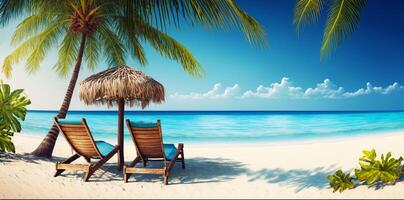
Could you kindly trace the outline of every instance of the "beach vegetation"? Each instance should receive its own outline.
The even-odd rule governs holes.
[[[333,189],[333,192],[339,191],[340,193],[347,189],[351,189],[355,187],[355,185],[353,181],[353,177],[348,173],[345,173],[341,170],[339,170],[334,173],[336,174],[330,175],[327,177],[329,181],[330,185]]]
[[[15,147],[13,143],[11,138],[16,132],[20,132],[22,128],[20,121],[24,121],[26,114],[27,110],[26,106],[31,103],[29,99],[23,94],[23,89],[19,89],[11,91],[9,84],[0,84],[0,153],[7,152],[15,152]]]
[[[382,183],[389,183],[394,184],[399,178],[402,172],[401,165],[403,159],[402,157],[396,158],[392,157],[391,151],[386,154],[387,155],[382,154],[380,160],[377,157],[376,151],[373,149],[370,151],[364,150],[363,152],[364,156],[359,159],[360,160],[359,164],[361,168],[359,169],[355,169],[355,175],[359,181],[363,181],[370,185],[380,180]]]
[[[130,59],[136,60],[142,66],[148,64],[143,45],[148,44],[164,57],[179,62],[187,73],[195,77],[201,77],[204,73],[202,66],[188,49],[179,42],[167,34],[168,27],[179,29],[186,25],[193,27],[200,26],[207,29],[222,31],[236,30],[242,32],[250,45],[257,47],[267,47],[266,31],[256,20],[242,9],[232,0],[210,0],[200,1],[190,0],[186,1],[178,0],[163,1],[155,0],[74,0],[66,1],[44,0],[40,1],[26,0],[1,0],[0,5],[0,25],[5,25],[10,21],[23,19],[18,25],[11,39],[11,43],[18,46],[5,58],[2,68],[5,75],[10,76],[12,71],[12,67],[21,61],[25,60],[27,73],[35,73],[49,52],[58,49],[57,61],[53,68],[59,75],[64,76],[71,75],[64,99],[57,115],[58,118],[66,118],[83,60],[90,70],[94,70],[101,59],[113,67],[123,65]],[[37,156],[51,157],[59,131],[54,123],[47,135],[37,149],[32,153]]]
[[[347,189],[351,189],[355,187],[354,180],[357,180],[357,184],[364,184],[368,185],[379,184],[395,184],[400,178],[404,173],[404,166],[402,165],[403,157],[396,158],[392,157],[392,153],[388,152],[386,155],[382,154],[379,160],[377,157],[376,149],[370,150],[362,150],[363,156],[359,158],[360,169],[354,169],[355,176],[351,177],[349,173],[347,175],[340,170],[336,171],[335,174],[327,176],[330,186],[336,191],[342,192]]]

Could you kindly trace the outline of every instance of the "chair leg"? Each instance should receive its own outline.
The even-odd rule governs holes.
[[[166,172],[163,176],[163,181],[164,185],[168,185],[168,173]]]
[[[141,159],[140,155],[139,157],[138,155],[128,166],[124,166],[124,182],[127,183],[131,175],[131,173],[126,173],[126,168],[129,167],[134,167]]]
[[[83,177],[83,180],[86,181],[90,178],[93,173],[109,160],[112,156],[116,154],[118,150],[118,149],[117,145],[114,150],[113,150],[107,155],[94,164],[93,165],[89,165],[89,168],[87,172]]]
[[[125,165],[123,170],[124,174],[124,183],[127,183],[129,178],[130,174],[127,174],[126,171],[126,167]]]
[[[181,156],[182,160],[181,158],[182,163],[182,167],[184,170],[185,166],[185,161],[184,152],[185,151],[181,150]]]
[[[85,156],[85,161],[86,159],[87,163],[91,164],[91,159],[86,157]]]
[[[142,159],[143,167],[146,167],[147,165],[148,160],[146,159]]]
[[[84,177],[82,177],[84,182],[87,182],[91,176],[94,172],[96,170],[93,170],[91,165],[89,165],[88,170],[83,176]]]
[[[61,163],[65,164],[69,164],[80,157],[78,154],[74,154],[74,155],[70,157]],[[66,170],[64,169],[57,169],[57,163],[56,165],[56,174],[55,172],[54,177],[57,177],[58,176]]]

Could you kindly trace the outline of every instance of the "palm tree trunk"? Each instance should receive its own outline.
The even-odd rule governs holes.
[[[83,32],[82,36],[79,50],[76,62],[73,73],[62,104],[57,116],[59,118],[65,118],[70,105],[71,100],[81,67],[81,64],[84,52],[86,37],[86,36]],[[58,135],[59,131],[55,124],[54,123],[46,136],[38,147],[31,153],[34,155],[39,157],[43,157],[50,158],[52,155],[53,151]]]

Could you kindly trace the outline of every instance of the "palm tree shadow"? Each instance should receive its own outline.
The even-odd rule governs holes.
[[[37,161],[54,162],[59,162],[64,160],[65,158],[53,156],[52,158],[43,158],[37,157],[31,154],[27,153],[19,154],[21,153],[3,153],[5,154],[0,154],[0,163],[3,162],[10,162],[23,161],[28,163],[37,164],[41,164]]]
[[[197,158],[186,159],[186,168],[182,169],[180,162],[177,162],[171,172],[169,179],[169,184],[195,184],[199,183],[222,182],[229,181],[233,179],[238,176],[247,172],[247,170],[241,162],[220,158],[214,158],[195,157]],[[128,182],[162,182],[162,175],[142,174],[132,174]],[[149,162],[147,166],[152,168],[161,167],[163,162]],[[116,166],[110,168],[105,168],[107,174],[114,174],[116,171]],[[139,164],[138,166],[140,167],[143,165]]]
[[[305,189],[311,188],[311,187],[319,189],[323,189],[329,186],[327,176],[335,172],[335,165],[332,165],[328,167],[320,167],[313,169],[296,169],[286,170],[278,168],[272,169],[262,169],[258,171],[248,173],[248,175],[252,177],[249,180],[250,182],[258,180],[265,180],[269,183],[277,183],[286,185],[295,188],[295,192],[297,193]]]

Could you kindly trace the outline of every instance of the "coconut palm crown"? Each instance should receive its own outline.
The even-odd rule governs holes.
[[[11,44],[18,46],[5,59],[1,70],[7,77],[11,75],[12,67],[21,61],[25,59],[27,73],[31,73],[37,71],[48,53],[54,49],[58,48],[58,57],[56,63],[53,67],[60,75],[66,76],[72,71],[71,78],[62,104],[57,116],[59,118],[66,118],[83,59],[89,69],[94,69],[101,58],[105,60],[109,66],[117,66],[125,64],[126,60],[133,59],[138,60],[141,65],[147,65],[147,60],[143,46],[147,42],[163,56],[180,63],[185,71],[193,76],[201,77],[204,72],[202,67],[189,50],[177,41],[165,33],[168,27],[180,28],[185,25],[196,26],[222,31],[235,30],[241,31],[252,46],[263,47],[267,46],[266,33],[256,20],[245,12],[232,0],[40,0],[0,0],[0,25],[4,26],[11,21],[22,19],[12,37]],[[58,128],[54,124],[40,146],[33,153],[38,156],[50,157],[58,135]]]
[[[11,45],[20,45],[10,54],[6,58],[3,65],[3,71],[5,75],[10,76],[13,65],[17,64],[20,60],[26,59],[26,68],[28,72],[36,72],[48,52],[56,46],[59,50],[58,59],[54,69],[62,75],[68,75],[76,59],[78,53],[81,33],[87,35],[84,55],[88,68],[93,69],[102,56],[110,66],[122,65],[131,57],[136,59],[143,65],[148,64],[143,47],[143,42],[148,42],[159,52],[164,56],[180,62],[185,70],[192,75],[199,76],[204,74],[200,64],[186,48],[163,31],[169,26],[181,27],[180,21],[188,24],[223,30],[234,28],[242,31],[250,44],[257,46],[266,46],[266,36],[265,32],[255,19],[239,8],[232,0],[217,0],[207,1],[189,0],[185,1],[175,0],[171,1],[157,0],[75,0],[45,0],[41,1],[27,0],[2,0],[0,6],[0,21],[4,24],[18,17],[27,16],[18,26],[12,37]]]

